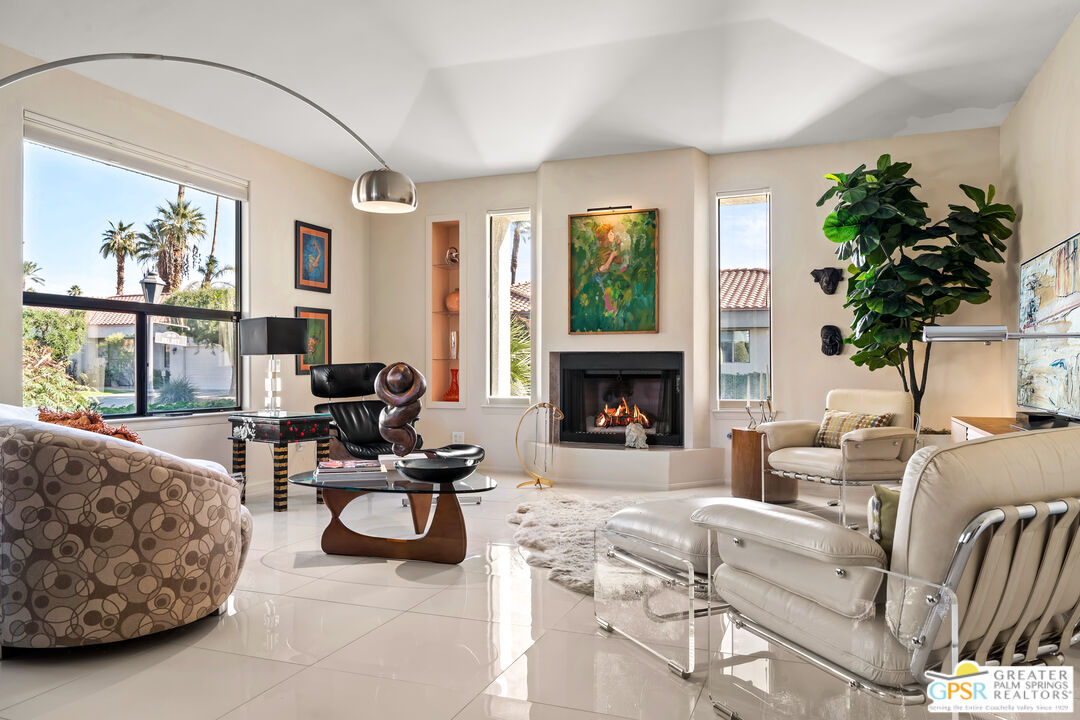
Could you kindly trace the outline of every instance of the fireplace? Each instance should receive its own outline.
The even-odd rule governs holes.
[[[682,352],[588,352],[590,353],[559,353],[557,403],[565,415],[559,429],[559,442],[623,444],[625,440],[625,427],[631,422],[639,422],[644,427],[649,445],[683,446]]]

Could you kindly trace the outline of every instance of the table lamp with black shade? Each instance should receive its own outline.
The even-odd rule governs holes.
[[[259,317],[240,319],[240,355],[269,355],[265,383],[265,407],[257,414],[269,416],[281,416],[286,413],[281,407],[280,355],[298,355],[306,352],[307,321],[302,318],[278,317]]]

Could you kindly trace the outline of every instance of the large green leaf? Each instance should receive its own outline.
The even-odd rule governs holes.
[[[834,243],[847,243],[853,241],[858,234],[858,222],[845,210],[840,210],[830,213],[826,218],[823,227],[825,236]]]

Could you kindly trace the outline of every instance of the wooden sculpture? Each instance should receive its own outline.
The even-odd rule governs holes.
[[[374,385],[376,396],[388,405],[380,412],[379,427],[381,436],[393,445],[393,452],[399,456],[405,456],[415,449],[417,438],[416,432],[412,424],[419,416],[422,407],[420,401],[427,389],[425,377],[415,368],[405,362],[397,362],[382,369],[376,377]]]

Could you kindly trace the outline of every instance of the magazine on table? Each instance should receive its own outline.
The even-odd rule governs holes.
[[[377,460],[328,460],[319,462],[314,474],[316,481],[324,483],[333,482],[345,485],[354,485],[361,482],[372,481],[377,485],[384,483],[387,475]]]

